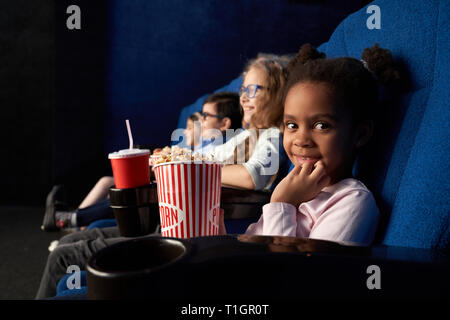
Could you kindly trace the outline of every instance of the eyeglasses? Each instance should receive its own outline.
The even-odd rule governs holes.
[[[213,117],[220,119],[223,119],[224,117],[225,116],[211,114],[207,112],[202,112],[200,113],[204,120],[206,120],[206,119],[208,116]]]
[[[239,90],[239,95],[241,96],[245,93],[247,97],[247,98],[251,99],[255,97],[258,90],[259,89],[263,89],[266,87],[255,84],[251,84],[246,87],[242,86],[241,86]]]

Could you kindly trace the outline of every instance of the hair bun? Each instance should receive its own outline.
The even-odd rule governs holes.
[[[296,65],[300,64],[302,65],[311,60],[320,59],[327,57],[324,53],[320,52],[314,47],[311,44],[307,43],[303,45],[302,46],[299,51],[296,55],[289,63],[286,68],[286,74],[288,75],[291,71]]]
[[[398,71],[395,66],[391,52],[387,49],[380,48],[377,42],[373,47],[364,49],[361,58],[366,63],[368,68],[381,82],[385,84],[389,84],[395,81],[400,79],[400,75]]]

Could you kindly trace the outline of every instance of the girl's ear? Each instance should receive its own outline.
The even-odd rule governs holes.
[[[363,146],[369,141],[372,136],[373,132],[373,121],[369,120],[363,122],[358,125],[356,138],[355,145],[358,149],[359,148]]]
[[[221,126],[219,130],[224,131],[227,129],[229,129],[231,126],[231,119],[228,117],[226,117],[221,120]]]

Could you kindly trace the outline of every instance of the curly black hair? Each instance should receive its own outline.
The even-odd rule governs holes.
[[[286,69],[287,82],[283,96],[283,105],[290,89],[297,84],[303,82],[322,83],[326,84],[329,88],[336,105],[350,108],[353,117],[355,121],[373,119],[378,106],[378,89],[380,82],[387,85],[394,82],[399,79],[399,73],[395,68],[395,64],[389,50],[381,48],[376,43],[373,47],[365,49],[362,54],[362,60],[349,57],[337,58],[326,58],[324,53],[320,52],[309,44],[305,44],[291,61]]]

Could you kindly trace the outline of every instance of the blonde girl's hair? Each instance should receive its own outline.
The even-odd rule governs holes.
[[[274,127],[281,127],[282,122],[283,108],[282,102],[283,96],[283,91],[286,79],[284,70],[290,60],[290,56],[279,56],[271,54],[265,54],[261,53],[254,59],[249,61],[244,70],[243,77],[251,68],[257,68],[265,72],[267,79],[267,91],[269,95],[268,101],[260,107],[257,113],[253,114],[251,121],[251,126],[260,129]]]

